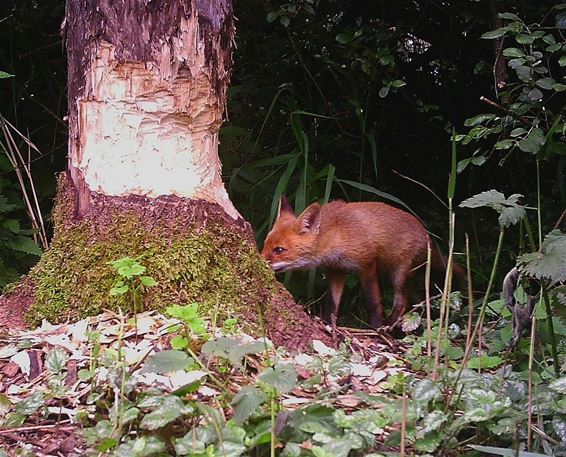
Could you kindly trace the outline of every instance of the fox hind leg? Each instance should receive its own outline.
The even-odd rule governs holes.
[[[368,322],[371,327],[376,329],[382,326],[383,322],[383,301],[377,265],[377,261],[363,268],[359,274],[362,286],[368,318]]]

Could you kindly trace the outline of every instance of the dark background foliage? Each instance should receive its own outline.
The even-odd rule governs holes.
[[[511,102],[497,97],[494,86],[494,41],[481,39],[481,35],[500,26],[496,13],[513,12],[527,24],[537,22],[550,28],[556,24],[555,1],[400,0],[395,2],[381,1],[296,0],[292,2],[249,0],[234,0],[237,23],[237,46],[226,122],[221,132],[221,149],[225,178],[232,198],[242,214],[251,221],[261,242],[273,216],[278,193],[287,193],[299,211],[314,200],[329,198],[356,200],[384,199],[375,190],[396,196],[420,216],[432,232],[446,239],[447,211],[427,190],[402,175],[421,183],[445,200],[450,168],[451,130],[464,134],[470,130],[464,120],[480,113],[504,114],[480,101],[481,95],[502,104]],[[38,146],[42,155],[32,154],[34,178],[44,212],[48,215],[54,191],[55,173],[66,166],[66,59],[59,30],[64,13],[63,0],[4,0],[0,6],[0,69],[15,76],[0,80],[0,113]],[[458,176],[456,203],[476,193],[495,188],[506,194],[521,193],[529,207],[536,204],[535,156],[516,149],[493,149],[493,145],[509,133],[504,127],[494,135],[458,147],[458,159],[475,157]],[[461,249],[464,231],[472,237],[474,268],[480,285],[485,275],[483,265],[493,252],[498,222],[492,213],[457,210],[457,244]],[[541,162],[541,191],[543,207],[543,232],[548,232],[565,206],[564,155],[556,154]],[[2,165],[3,195],[12,186],[12,199],[18,186],[8,164]],[[556,113],[563,109],[563,96],[545,98],[546,108]],[[503,260],[511,264],[518,246],[517,237],[507,245]],[[549,62],[556,79],[559,70],[555,58]],[[11,214],[25,223],[25,212]],[[21,272],[30,264],[22,261]]]

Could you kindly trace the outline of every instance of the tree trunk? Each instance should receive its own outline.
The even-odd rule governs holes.
[[[67,173],[61,177],[53,217],[55,229],[53,244],[30,274],[22,293],[33,285],[33,299],[26,318],[34,322],[46,317],[51,322],[98,313],[102,309],[131,307],[131,303],[108,294],[118,277],[108,262],[125,256],[138,257],[158,285],[146,291],[143,302],[143,309],[161,309],[171,304],[198,303],[203,314],[214,314],[217,321],[238,315],[247,330],[258,332],[263,315],[266,332],[276,343],[299,349],[314,337],[328,341],[320,325],[310,319],[275,280],[271,271],[259,257],[251,229],[231,203],[221,179],[221,166],[218,156],[218,134],[226,104],[226,91],[231,70],[234,23],[231,0],[68,0],[63,28],[68,51],[69,152]]]

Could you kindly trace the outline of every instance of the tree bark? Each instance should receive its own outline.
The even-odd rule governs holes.
[[[218,133],[226,105],[226,92],[231,70],[234,23],[231,0],[68,0],[63,28],[68,51],[68,97],[69,145],[67,173],[60,178],[53,218],[55,230],[52,245],[26,279],[25,287],[19,287],[12,299],[29,307],[26,318],[33,323],[45,318],[55,322],[97,313],[104,309],[124,309],[132,304],[108,294],[117,276],[108,263],[123,256],[137,257],[159,285],[145,292],[142,309],[162,309],[171,304],[198,303],[203,314],[214,314],[217,321],[238,315],[247,330],[258,334],[261,327],[275,343],[299,349],[315,338],[331,342],[321,326],[296,305],[258,254],[250,225],[244,221],[232,204],[223,185],[218,150]]]

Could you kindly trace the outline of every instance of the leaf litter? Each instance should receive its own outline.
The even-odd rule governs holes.
[[[37,330],[13,331],[4,338],[0,347],[0,451],[11,452],[16,449],[38,455],[79,456],[93,450],[93,438],[85,435],[85,430],[93,430],[111,441],[105,455],[117,455],[140,442],[132,439],[120,445],[111,438],[104,421],[112,420],[112,408],[105,414],[96,410],[96,402],[105,390],[112,389],[132,398],[134,389],[140,398],[145,394],[158,392],[161,403],[152,406],[146,398],[134,408],[130,403],[131,416],[137,418],[143,408],[152,408],[143,416],[139,425],[142,429],[155,430],[177,420],[192,408],[182,400],[197,401],[238,424],[242,424],[257,411],[267,393],[261,386],[268,386],[276,391],[285,412],[314,407],[321,404],[320,391],[325,390],[324,405],[350,412],[365,404],[364,396],[371,397],[382,392],[381,384],[391,375],[403,371],[403,361],[391,349],[391,342],[385,344],[364,335],[349,334],[345,328],[339,330],[350,343],[339,349],[330,348],[320,341],[314,341],[311,353],[290,354],[281,348],[274,348],[269,339],[257,339],[245,334],[230,335],[216,329],[208,342],[200,341],[199,357],[204,365],[198,367],[191,354],[171,349],[172,330],[178,329],[180,322],[151,311],[137,315],[137,329],[132,321],[109,312],[73,323],[53,325],[45,320]],[[109,362],[112,357],[123,360],[130,386],[120,385]],[[232,402],[220,401],[227,393],[233,398]],[[104,440],[99,440],[97,450],[104,450]],[[281,410],[277,421],[284,421]],[[177,439],[175,448],[183,446]],[[396,342],[399,351],[404,349]]]

